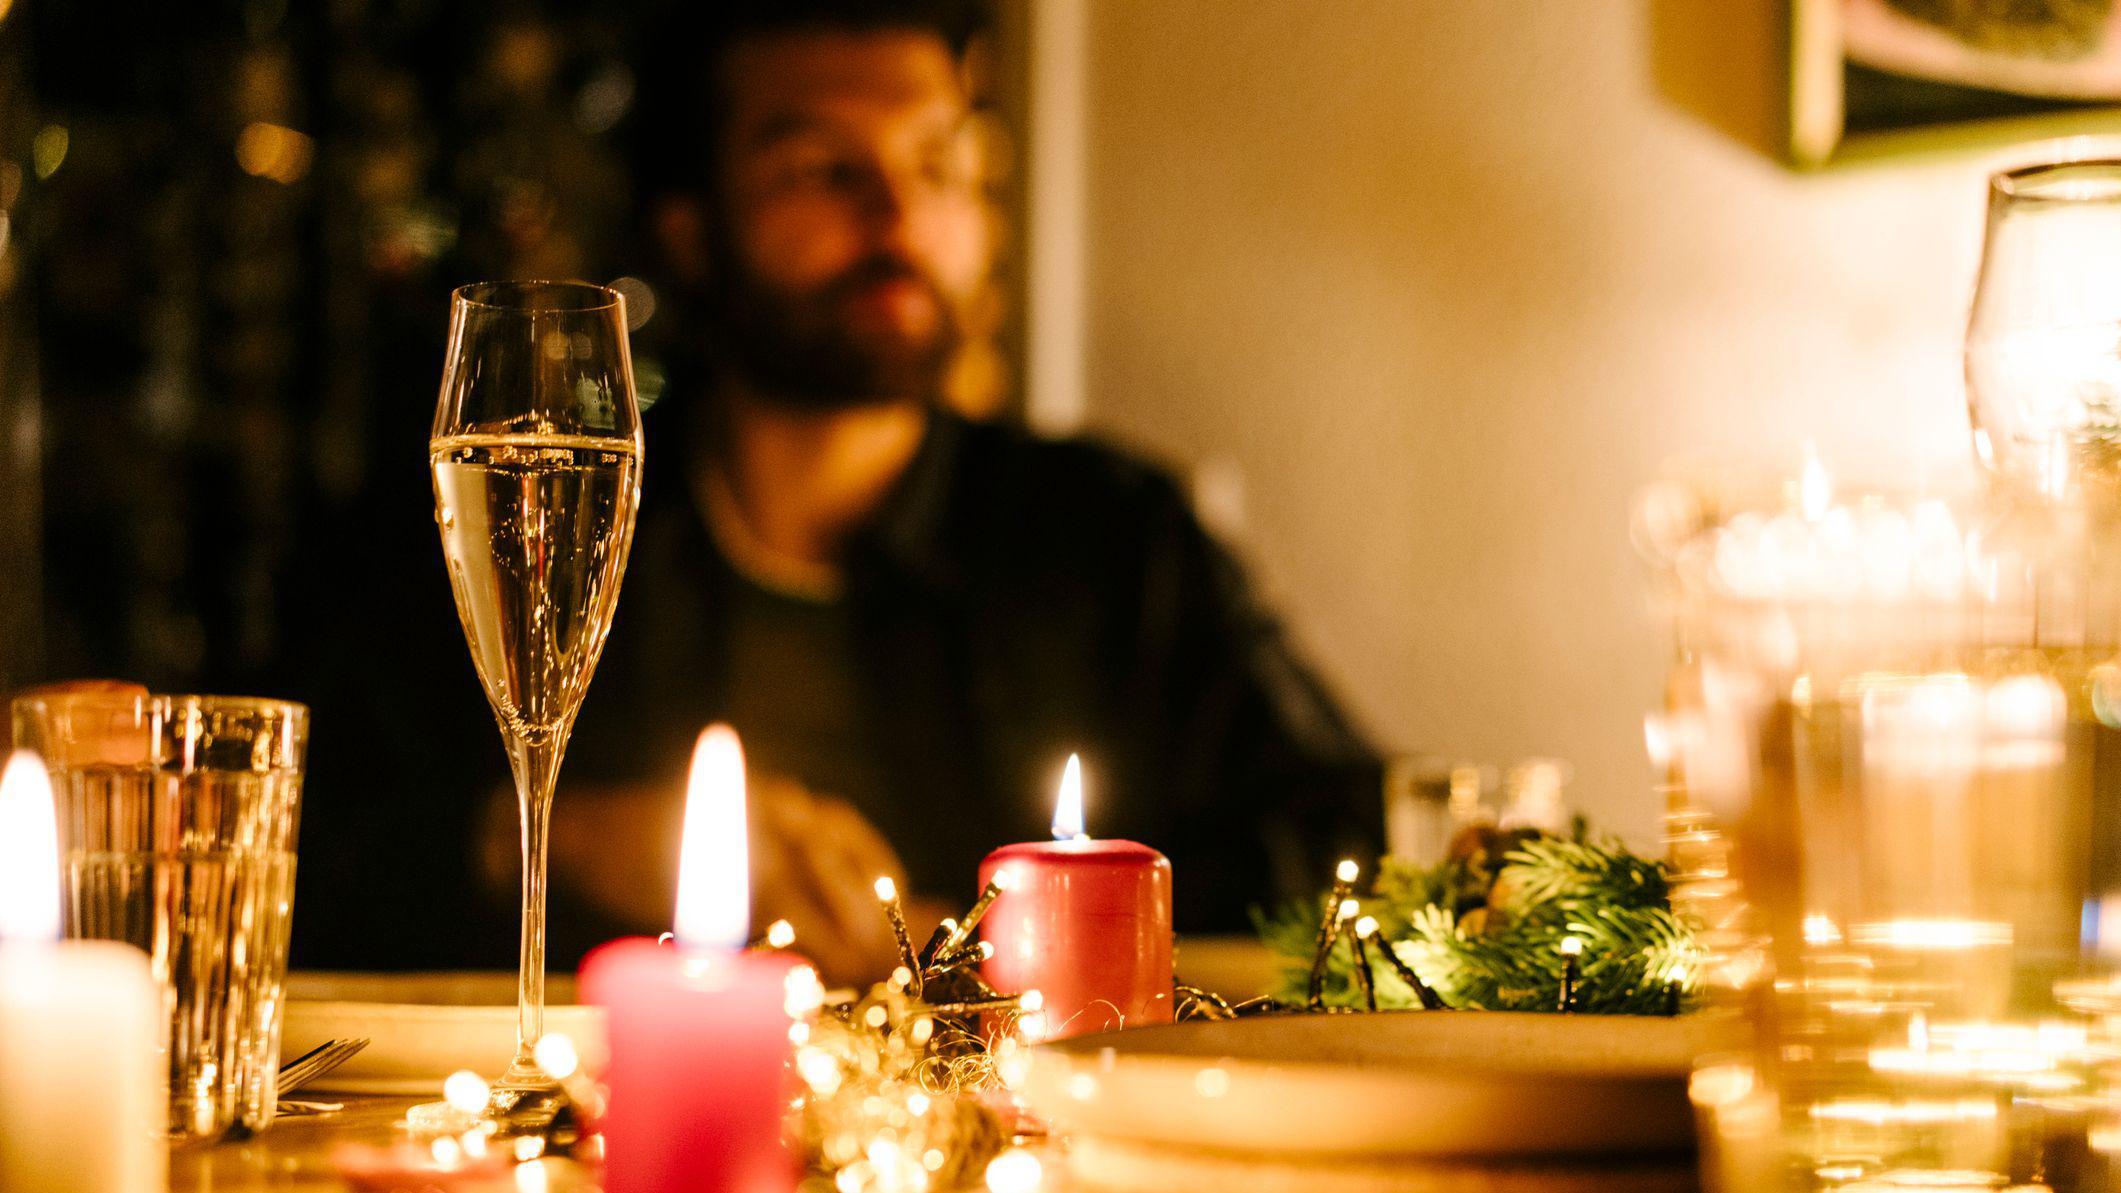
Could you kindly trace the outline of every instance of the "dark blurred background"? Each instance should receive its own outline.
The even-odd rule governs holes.
[[[6,466],[1,469],[0,689],[51,676],[118,675],[165,689],[251,690],[283,685],[305,593],[289,589],[320,526],[353,535],[328,544],[338,563],[413,531],[432,567],[406,579],[405,596],[450,613],[427,510],[422,449],[439,373],[449,290],[472,279],[543,277],[616,281],[631,299],[642,404],[656,400],[685,330],[642,229],[658,186],[689,147],[661,137],[652,101],[683,53],[644,55],[646,35],[669,26],[652,4],[468,5],[422,0],[109,5],[22,1],[0,25],[0,99],[7,122],[0,197],[8,240],[0,281],[5,317]],[[958,398],[984,413],[1009,404],[997,357],[968,363]],[[1007,335],[997,306],[985,351]],[[410,562],[377,551],[374,565]]]
[[[1790,0],[1284,0],[1021,0],[1001,5],[992,77],[1001,128],[1036,128],[995,160],[1003,212],[1031,211],[1033,302],[1001,304],[1000,359],[1025,361],[1028,412],[1042,428],[1088,427],[1191,469],[1215,526],[1241,547],[1324,671],[1388,748],[1494,762],[1545,754],[1573,762],[1579,807],[1640,843],[1655,840],[1639,717],[1661,697],[1670,642],[1647,611],[1626,513],[1636,489],[1676,453],[1787,470],[1814,444],[1827,463],[1884,485],[1966,465],[1967,429],[1959,353],[1980,245],[1987,171],[2050,155],[2121,152],[2121,138],[1874,159],[1861,169],[1795,174],[1778,163],[1791,101]],[[454,621],[431,524],[422,447],[441,362],[446,290],[472,278],[557,270],[643,280],[659,301],[636,338],[644,373],[681,341],[679,309],[637,233],[649,69],[628,44],[641,28],[639,0],[569,10],[463,2],[137,5],[104,0],[0,0],[0,684],[103,671],[168,685],[302,692],[326,671],[277,658],[292,628],[331,642],[332,619],[285,610],[332,587],[300,582],[305,547],[390,573],[389,613],[424,631],[356,669],[385,689],[431,672],[475,722],[461,731],[408,719],[406,757],[462,758],[497,785],[502,754]],[[1005,373],[986,399],[1013,412],[1019,386]],[[404,782],[354,754],[354,780]],[[1017,354],[1016,312],[1029,307],[1032,352]],[[1019,288],[1013,236],[1001,294]],[[367,621],[355,593],[332,616]]]
[[[316,712],[305,835],[351,829],[376,783],[465,794],[402,830],[406,851],[363,874],[305,875],[304,905],[320,907],[312,882],[412,881],[421,869],[461,870],[462,856],[424,855],[422,840],[458,839],[486,793],[507,786],[506,762],[459,632],[434,530],[424,447],[437,389],[451,288],[482,278],[582,278],[616,285],[629,297],[639,395],[653,440],[654,407],[686,354],[686,306],[644,230],[696,151],[662,108],[697,63],[666,35],[679,25],[653,3],[465,4],[426,0],[238,0],[186,5],[0,0],[0,692],[55,678],[124,677],[163,691],[242,692],[304,699]],[[1004,263],[953,381],[953,401],[976,415],[1009,414],[1014,270]],[[1006,72],[1000,26],[970,60],[982,98],[995,219],[1011,224]],[[436,964],[513,963],[508,915],[484,926],[446,912],[491,949],[433,932]]]

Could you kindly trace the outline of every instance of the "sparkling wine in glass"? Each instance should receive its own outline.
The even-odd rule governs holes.
[[[638,506],[642,445],[621,294],[584,283],[502,282],[466,286],[454,294],[448,356],[430,444],[437,521],[456,603],[476,669],[506,741],[519,801],[523,874],[517,1053],[496,1087],[489,1114],[505,1123],[530,1124],[549,1113],[552,1082],[531,1057],[542,1030],[548,825],[555,780],[568,737],[612,622]]]

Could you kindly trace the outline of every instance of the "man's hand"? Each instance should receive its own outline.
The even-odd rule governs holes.
[[[791,780],[756,774],[750,776],[748,817],[754,930],[761,934],[774,919],[787,919],[797,932],[795,950],[814,963],[829,983],[863,985],[883,979],[897,963],[896,942],[873,889],[877,878],[889,876],[904,889],[904,870],[883,836],[845,801],[814,794]],[[671,922],[683,809],[680,793],[646,788],[562,789],[554,803],[550,863],[555,879],[615,917],[646,929]],[[482,872],[496,893],[511,892],[517,879],[517,827],[514,795],[497,793],[484,818]],[[909,906],[908,917],[917,947],[932,926],[932,911]]]
[[[889,877],[904,890],[904,869],[883,836],[845,801],[816,795],[792,782],[769,778],[752,784],[750,827],[754,922],[760,926],[784,918],[796,929],[796,951],[810,959],[830,983],[862,986],[886,977],[898,962],[896,940],[874,890],[878,877]]]

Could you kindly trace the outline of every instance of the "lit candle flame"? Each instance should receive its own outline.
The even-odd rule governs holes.
[[[683,827],[677,905],[674,923],[676,942],[683,948],[735,951],[743,949],[749,934],[749,878],[744,761],[740,741],[732,728],[717,723],[701,733],[692,760]]]
[[[1671,729],[1669,717],[1665,714],[1651,713],[1644,717],[1644,740],[1647,754],[1653,769],[1661,773],[1669,768],[1672,756]]]
[[[1805,451],[1806,458],[1799,483],[1799,501],[1802,513],[1807,521],[1816,522],[1824,518],[1832,502],[1832,484],[1830,476],[1819,456],[1815,444],[1807,443]]]
[[[1064,770],[1051,827],[1055,840],[1086,840],[1082,777],[1079,755],[1071,754]]]
[[[54,801],[49,777],[40,758],[29,751],[15,751],[0,774],[0,941],[52,941],[60,936],[59,865]]]

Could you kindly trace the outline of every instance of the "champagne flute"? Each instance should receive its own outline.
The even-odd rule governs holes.
[[[542,1032],[548,826],[555,779],[572,725],[610,628],[638,507],[643,448],[621,294],[603,287],[572,282],[500,282],[469,285],[454,292],[446,366],[430,444],[437,521],[456,603],[472,658],[507,745],[521,816],[522,908],[516,1056],[495,1087],[489,1118],[526,1126],[549,1116],[552,1081],[533,1061],[532,1051]]]

